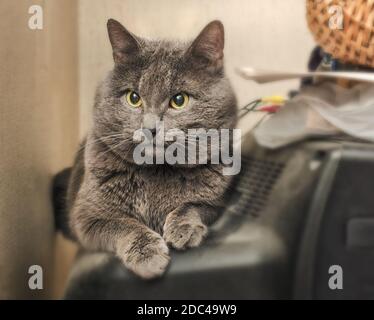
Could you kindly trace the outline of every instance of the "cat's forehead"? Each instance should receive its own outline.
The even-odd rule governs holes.
[[[160,62],[163,60],[166,62],[171,62],[176,61],[184,56],[185,53],[190,45],[190,43],[183,42],[179,41],[155,40],[141,40],[141,47],[143,52],[151,62]]]
[[[149,92],[156,90],[160,93],[165,92],[165,93],[173,87],[180,79],[183,69],[185,59],[185,55],[188,48],[188,45],[181,43],[162,41],[157,42],[152,42],[148,44],[144,51],[146,61],[145,68],[143,68],[139,81],[139,88],[143,91]]]

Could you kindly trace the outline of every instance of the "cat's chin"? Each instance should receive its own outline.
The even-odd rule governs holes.
[[[141,167],[158,167],[163,166],[167,167],[186,168],[193,168],[205,165],[207,164],[203,163],[205,164],[192,164],[185,162],[168,163],[167,161],[160,161],[160,159],[156,159],[154,158],[152,162],[145,162],[147,161],[142,162],[136,161],[132,158],[124,158],[123,160],[128,163],[131,164]]]
[[[134,162],[131,162],[135,165],[141,167],[145,167],[149,168],[154,167],[154,168],[161,167],[180,168],[186,168],[184,169],[195,168],[200,166],[204,166],[207,164],[180,164],[178,163],[174,164],[162,163],[158,163],[148,164],[146,163],[138,164]]]
[[[127,157],[123,158],[123,161],[127,163],[135,165],[139,167],[158,167],[162,166],[166,167],[185,168],[195,168],[201,166],[205,166],[208,164],[204,163],[201,164],[197,163],[188,163],[188,161],[180,162],[175,162],[171,163],[165,160],[165,158],[161,159],[160,155],[157,159],[154,155],[152,161],[139,161],[139,159],[138,158],[136,162],[133,157]]]
[[[156,167],[163,166],[167,167],[186,168],[194,168],[204,166],[211,163],[211,158],[209,154],[206,159],[201,164],[195,154],[190,161],[186,155],[181,157],[173,156],[167,153],[167,148],[159,147],[155,146],[148,151],[147,155],[146,157],[145,152],[138,153],[136,150],[136,144],[129,146],[122,152],[118,152],[117,156],[121,157],[124,162],[135,165],[141,167]],[[188,154],[188,150],[186,153]]]

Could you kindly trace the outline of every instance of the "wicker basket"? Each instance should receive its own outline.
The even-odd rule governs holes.
[[[307,19],[309,27],[316,41],[326,52],[331,54],[335,58],[341,60],[342,62],[374,68],[374,0],[307,0]],[[342,7],[343,17],[343,29],[330,29],[329,22],[332,17],[329,8],[336,5]]]

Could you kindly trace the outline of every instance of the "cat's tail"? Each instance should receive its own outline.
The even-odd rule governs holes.
[[[69,183],[70,175],[71,177],[72,168],[66,168],[60,172],[53,178],[52,189],[52,200],[54,212],[55,224],[56,231],[61,231],[64,236],[74,241],[74,238],[69,227],[69,221],[67,205],[67,192]]]

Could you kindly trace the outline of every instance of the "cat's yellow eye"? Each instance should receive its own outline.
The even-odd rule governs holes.
[[[188,104],[189,100],[189,96],[185,93],[181,92],[173,96],[171,100],[170,101],[170,106],[175,109],[181,109],[185,107]]]
[[[129,105],[135,108],[137,108],[141,106],[142,104],[142,100],[140,96],[135,91],[129,90],[126,94],[126,100]]]

